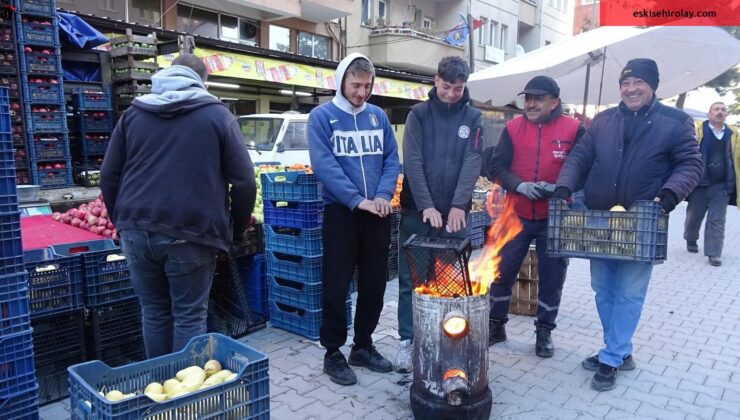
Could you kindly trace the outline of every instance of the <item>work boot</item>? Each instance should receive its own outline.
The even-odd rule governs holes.
[[[598,371],[594,375],[591,382],[591,388],[599,392],[613,390],[616,386],[616,378],[618,369],[600,362]]]
[[[392,363],[379,354],[374,345],[370,345],[369,347],[361,348],[356,348],[354,345],[349,356],[348,363],[353,366],[365,367],[373,371],[383,373],[391,372],[393,369]]]
[[[351,385],[357,382],[356,376],[352,369],[348,365],[346,359],[340,351],[337,350],[333,352],[327,353],[324,357],[324,363],[323,370],[330,378],[334,382],[341,385]]]
[[[411,340],[401,340],[398,347],[397,354],[394,367],[396,372],[401,373],[410,373],[412,370],[412,358],[413,344]]]
[[[505,320],[499,319],[489,319],[489,341],[488,343],[489,347],[497,343],[506,341],[507,339],[505,328]]]
[[[595,355],[585,359],[581,362],[582,367],[587,370],[593,371],[597,371],[600,365],[600,363],[597,355]],[[628,355],[623,358],[623,363],[617,370],[624,371],[633,371],[636,367],[636,363],[631,355]]]
[[[722,265],[722,262],[721,257],[710,257],[712,256],[708,257],[709,263],[709,264],[713,266],[718,267]]]
[[[553,342],[551,338],[551,329],[541,325],[536,327],[536,345],[535,352],[537,356],[545,358],[553,356],[554,352],[554,346]]]
[[[698,251],[698,246],[697,241],[687,241],[687,251],[691,253],[697,253]]]

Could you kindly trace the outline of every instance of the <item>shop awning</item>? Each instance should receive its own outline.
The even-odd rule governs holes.
[[[335,81],[335,69],[322,67],[276,59],[272,59],[241,53],[220,51],[202,48],[195,48],[194,54],[205,59],[210,75],[249,80],[272,82],[311,88],[336,90]],[[377,77],[374,84],[373,95],[415,100],[426,100],[428,92],[432,86],[424,84],[382,77]],[[178,54],[168,54],[158,57],[158,62],[161,67],[168,67]]]

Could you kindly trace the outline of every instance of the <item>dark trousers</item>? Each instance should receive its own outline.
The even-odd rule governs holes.
[[[522,264],[528,252],[531,242],[535,241],[538,263],[538,307],[535,321],[535,325],[541,325],[551,329],[556,327],[555,321],[557,316],[567,269],[568,260],[564,258],[553,258],[546,255],[547,243],[547,220],[529,220],[520,218],[523,227],[522,231],[502,248],[500,266],[501,278],[492,285],[490,292],[491,305],[490,314],[491,319],[508,320],[508,312],[512,294],[512,288],[515,283]]]
[[[699,231],[706,213],[707,217],[704,234],[704,255],[710,257],[721,257],[723,247],[727,207],[729,202],[729,197],[725,183],[721,182],[706,186],[699,186],[687,197],[688,205],[686,212],[684,239],[688,241],[698,241]]]
[[[377,325],[382,308],[387,278],[387,269],[390,240],[390,217],[382,218],[361,210],[352,211],[345,206],[337,204],[329,204],[324,207],[323,238],[323,300],[322,323],[320,331],[320,343],[330,352],[338,349],[345,344],[347,337],[346,309],[345,304],[355,265],[358,267],[358,295],[354,321],[354,344],[358,349],[372,345],[372,335]]]
[[[215,266],[216,250],[209,246],[193,243],[156,233],[135,229],[128,229],[120,232],[122,249],[126,257],[133,287],[141,304],[144,342],[148,359],[181,350],[193,337],[207,333],[208,300]]]

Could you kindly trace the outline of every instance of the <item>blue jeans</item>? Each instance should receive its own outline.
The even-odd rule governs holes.
[[[490,286],[490,319],[508,320],[508,314],[513,288],[522,264],[528,252],[531,242],[535,241],[538,263],[538,304],[535,325],[553,329],[557,326],[555,322],[557,316],[567,269],[568,262],[566,258],[549,257],[546,252],[547,248],[547,219],[539,220],[530,220],[519,218],[523,230],[501,249],[500,278]]]
[[[164,235],[142,230],[128,229],[120,232],[122,249],[127,259],[133,287],[141,303],[144,341],[148,358],[154,357],[178,351],[186,345],[192,337],[207,333],[208,300],[215,267],[216,250],[209,246],[189,242]]]
[[[623,362],[623,358],[632,354],[632,338],[639,321],[653,267],[651,263],[627,261],[613,261],[592,259],[590,263],[592,289],[595,291],[595,301],[602,325],[605,347],[598,354],[599,361],[613,367],[619,367]]]

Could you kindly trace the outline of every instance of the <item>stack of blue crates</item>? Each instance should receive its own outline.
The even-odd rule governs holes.
[[[144,354],[140,304],[132,288],[127,262],[120,248],[110,239],[92,241],[54,245],[51,248],[54,254],[61,257],[79,257],[81,262],[82,288],[83,303],[88,317],[86,324],[86,334],[88,346],[86,350],[88,358],[100,359],[113,367],[144,359]]]
[[[54,0],[15,0],[16,11],[15,20],[23,95],[23,109],[25,117],[26,143],[29,153],[32,182],[43,189],[60,188],[72,185],[72,170],[66,114],[66,108],[63,91],[61,57],[57,18]]]
[[[38,401],[37,386],[34,364],[33,340],[30,319],[29,292],[21,239],[20,213],[18,207],[10,116],[9,94],[8,89],[3,87],[0,91],[0,417],[13,419],[18,418],[38,418]]]
[[[73,157],[76,165],[76,183],[86,186],[99,186],[99,170],[110,139],[110,135],[113,128],[112,117],[113,113],[110,94],[98,88],[76,88],[72,95],[74,111],[76,118],[76,137],[72,144]]]
[[[67,367],[85,361],[84,313],[82,287],[81,260],[79,256],[64,257],[55,255],[49,247],[24,251],[24,261],[28,279],[31,321],[34,346],[36,375],[39,386],[38,392],[40,405],[63,398],[68,395],[67,377]]]
[[[322,308],[322,265],[323,253],[322,238],[323,204],[320,197],[318,181],[314,175],[300,171],[285,172],[261,173],[263,197],[265,248],[267,263],[267,281],[269,297],[270,319],[272,326],[296,333],[315,340],[319,338]],[[351,319],[351,300],[348,300],[347,307],[348,325]]]

